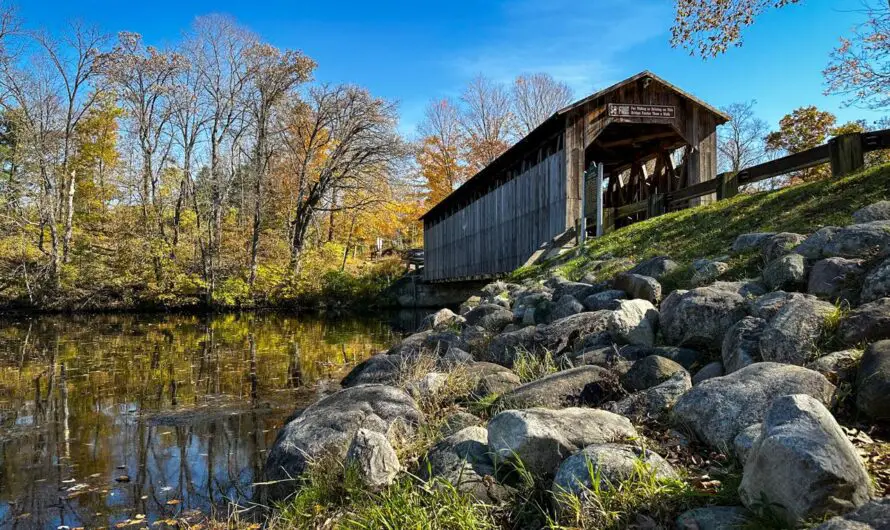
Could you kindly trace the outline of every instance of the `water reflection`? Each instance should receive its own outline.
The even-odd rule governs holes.
[[[392,341],[392,325],[382,320],[341,319],[336,321],[273,314],[206,316],[44,316],[0,323],[0,527],[20,528],[70,526],[139,526],[213,510],[226,510],[229,503],[245,504],[278,428],[294,409],[309,402],[328,389],[327,380],[347,366],[377,352]]]

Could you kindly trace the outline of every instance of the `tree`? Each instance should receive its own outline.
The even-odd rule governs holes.
[[[715,57],[724,53],[731,46],[742,46],[742,30],[751,25],[759,15],[771,8],[780,8],[793,4],[798,4],[800,0],[676,0],[675,11],[675,20],[672,31],[671,45],[675,47],[680,46],[686,48],[692,56],[697,54],[703,58]]]
[[[264,183],[272,150],[270,140],[270,127],[273,111],[296,86],[308,80],[316,63],[298,51],[288,50],[283,52],[272,46],[258,43],[249,48],[246,54],[248,78],[248,87],[246,91],[246,105],[253,121],[254,141],[252,159],[254,186],[254,206],[249,271],[249,288],[253,290],[257,272],[257,257],[259,241]]]
[[[767,149],[775,151],[782,151],[793,154],[816,147],[826,142],[836,121],[836,117],[831,112],[821,111],[814,106],[809,106],[796,109],[781,119],[779,131],[770,133],[766,138]],[[793,176],[792,180],[810,181],[824,178],[828,173],[824,166],[804,170]]]
[[[513,111],[518,122],[520,135],[524,135],[529,133],[559,110],[569,105],[573,100],[573,94],[571,88],[565,83],[556,81],[551,75],[544,73],[519,75],[514,81],[512,89]]]
[[[886,5],[871,2],[866,5],[866,21],[854,29],[852,37],[840,39],[840,45],[831,53],[829,65],[823,72],[827,83],[826,94],[839,94],[847,97],[846,104],[872,109],[883,109],[890,105],[890,2]]]
[[[366,90],[346,85],[320,85],[309,90],[306,102],[296,105],[290,113],[284,137],[297,182],[292,188],[294,208],[289,219],[289,230],[292,270],[297,273],[308,230],[316,213],[324,211],[323,202],[333,187],[344,190],[372,189],[378,178],[388,172],[405,151],[396,129],[397,118],[394,104],[371,96]],[[353,208],[362,206],[354,203]]]
[[[720,109],[730,117],[730,121],[720,128],[718,136],[718,151],[721,158],[720,162],[721,170],[730,171],[736,173],[743,169],[760,162],[764,158],[766,147],[764,142],[768,129],[768,125],[764,120],[757,118],[754,112],[755,100],[745,102],[733,103]]]
[[[450,100],[444,99],[431,102],[426,108],[424,120],[417,128],[422,138],[416,148],[415,156],[420,167],[420,172],[427,184],[428,192],[427,200],[431,207],[449,194],[469,176],[466,165],[461,158],[461,153],[466,147],[466,139],[461,128],[459,111]]]
[[[466,158],[469,166],[475,171],[479,171],[493,161],[509,147],[513,125],[510,96],[504,85],[494,82],[480,75],[470,81],[461,98],[465,106],[460,120],[467,139],[467,153]]]

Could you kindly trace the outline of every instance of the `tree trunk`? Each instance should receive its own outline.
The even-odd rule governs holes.
[[[66,208],[65,229],[62,250],[62,263],[68,263],[69,259],[69,251],[73,233],[74,200],[76,183],[76,171],[71,171],[66,197]]]

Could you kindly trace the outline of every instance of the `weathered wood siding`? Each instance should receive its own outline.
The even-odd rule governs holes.
[[[511,271],[520,266],[544,243],[567,229],[565,161],[564,150],[560,149],[515,177],[506,181],[447,218],[434,223],[427,222],[424,231],[424,262],[425,279],[429,281],[465,279],[490,276]]]

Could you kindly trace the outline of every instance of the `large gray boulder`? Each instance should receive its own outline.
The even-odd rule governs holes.
[[[518,375],[508,369],[503,367],[499,370],[490,369],[480,372],[477,365],[500,366],[489,363],[475,363],[469,370],[471,374],[475,374],[478,376],[473,394],[473,397],[480,399],[485,398],[491,395],[501,395],[509,392],[522,385]]]
[[[406,361],[404,358],[398,355],[389,355],[385,353],[381,353],[373,356],[355,366],[341,381],[341,386],[345,388],[361,385],[372,384],[382,384],[393,385],[397,383],[401,377],[403,367]]]
[[[422,324],[422,330],[429,330],[442,331],[460,328],[466,321],[464,317],[456,314],[449,309],[444,308],[425,317]]]
[[[605,409],[639,421],[645,421],[649,420],[660,421],[664,420],[677,401],[693,387],[689,373],[682,369],[664,382],[646,389],[634,393],[616,402],[608,403],[602,407]]]
[[[872,302],[881,298],[890,297],[890,258],[886,258],[871,270],[867,274],[862,285],[862,289],[860,298],[862,302]]]
[[[551,293],[547,292],[534,292],[519,296],[513,306],[513,312],[514,320],[527,325],[540,324],[547,322],[553,307],[553,297]]]
[[[809,394],[827,405],[833,400],[835,388],[826,378],[817,372],[799,366],[764,362],[753,364],[725,376],[707,380],[694,387],[680,398],[672,410],[672,419],[677,425],[689,427],[699,439],[718,449],[731,451],[734,438],[745,428],[752,424],[762,422],[765,414],[774,399],[788,394]]]
[[[282,499],[295,490],[297,483],[293,480],[301,475],[310,461],[331,453],[342,461],[358,429],[362,428],[384,434],[389,433],[393,429],[403,429],[410,433],[423,420],[423,414],[408,394],[398,388],[382,385],[364,385],[344,389],[328,396],[310,406],[281,429],[268,455],[265,466],[265,479],[273,484],[266,490],[270,500]]]
[[[553,290],[553,300],[558,300],[567,295],[572,297],[578,300],[582,300],[589,296],[597,292],[602,289],[597,286],[581,282],[563,282],[555,286]]]
[[[748,426],[739,433],[735,438],[733,442],[733,450],[738,462],[744,465],[762,431],[762,423],[757,423]]]
[[[631,298],[646,300],[653,304],[657,304],[661,300],[662,294],[662,288],[660,283],[654,278],[640,274],[626,273],[620,273],[615,276],[613,283],[614,288],[626,292]]]
[[[852,216],[855,223],[867,223],[875,221],[881,221],[890,220],[890,201],[882,200],[862,208],[853,213]]]
[[[555,304],[549,316],[550,321],[554,321],[580,313],[585,310],[585,306],[579,302],[576,298],[571,295],[566,294],[559,298]]]
[[[464,317],[468,326],[479,326],[486,330],[494,333],[498,333],[509,324],[513,322],[513,313],[509,310],[499,305],[484,302],[467,313]]]
[[[347,452],[346,461],[346,466],[355,466],[362,481],[366,486],[372,489],[378,489],[392,484],[401,468],[397,455],[390,443],[385,435],[368,429],[358,429],[355,434]]]
[[[677,479],[678,475],[672,466],[662,457],[656,453],[636,445],[620,443],[592,444],[565,459],[559,466],[551,490],[558,503],[561,497],[568,495],[579,496],[593,488],[593,481],[598,480],[600,489],[604,491],[618,486],[623,482],[635,476],[639,463],[645,464],[654,477],[660,479]]]
[[[828,318],[835,310],[835,306],[808,295],[785,305],[768,323],[761,336],[760,349],[763,360],[768,361],[804,365],[813,359],[818,349],[818,342],[828,325]]]
[[[862,352],[854,349],[849,349],[830,353],[819,357],[807,364],[807,367],[825,375],[833,384],[838,385],[842,383],[853,383],[856,377],[858,367],[862,357]]]
[[[861,306],[853,310],[842,319],[839,325],[838,336],[843,343],[852,346],[884,339],[890,339],[890,296]]]
[[[744,253],[761,250],[765,242],[776,234],[773,232],[756,232],[754,233],[747,233],[737,236],[732,245],[731,249],[734,254]]]
[[[402,357],[411,357],[426,353],[431,353],[439,355],[443,354],[451,347],[455,347],[466,350],[468,347],[459,334],[453,331],[440,331],[428,330],[410,335],[388,350],[387,354],[394,355],[398,355]]]
[[[628,391],[633,392],[647,389],[670,379],[675,373],[685,371],[683,367],[677,363],[669,359],[656,355],[651,355],[635,362],[631,368],[620,379],[622,384]]]
[[[863,266],[863,260],[833,257],[821,260],[815,263],[810,272],[808,283],[807,292],[820,298],[833,302],[840,302],[845,301],[851,304],[858,304],[860,287],[866,271]]]
[[[597,405],[612,395],[618,388],[617,378],[607,369],[597,366],[580,366],[552,374],[518,387],[511,391],[500,396],[494,404],[497,410],[514,409],[524,409],[537,407],[558,408],[582,405]]]
[[[866,503],[872,495],[871,482],[866,469],[855,449],[831,414],[819,400],[807,395],[784,395],[774,400],[765,415],[760,436],[755,442],[745,463],[739,494],[743,503],[749,508],[755,510],[763,508],[763,502],[768,502],[772,512],[792,527],[828,514],[845,512]]]
[[[883,340],[871,344],[867,349],[860,362],[857,377],[857,396],[856,403],[859,410],[873,419],[885,421],[890,420],[890,340]]]
[[[762,335],[767,325],[767,320],[755,317],[745,317],[734,324],[727,332],[722,343],[721,354],[726,373],[733,373],[749,365],[763,360],[760,351],[760,343]]]
[[[643,261],[632,268],[628,272],[632,274],[636,274],[653,278],[658,280],[663,276],[679,268],[680,265],[666,256],[656,256]]]
[[[736,292],[708,286],[687,291],[679,290],[673,292],[661,303],[660,328],[666,342],[675,345],[699,346],[708,349],[719,349],[725,334],[731,326],[746,316],[745,298]]]
[[[700,286],[712,283],[729,270],[729,265],[723,261],[702,259],[693,262],[693,266],[694,272],[689,282],[694,286]]]
[[[558,410],[537,408],[525,410],[510,410],[502,412],[491,419],[488,425],[488,442],[495,464],[520,461],[526,470],[537,475],[552,476],[565,458],[584,447],[595,444],[616,442],[639,436],[628,418],[607,411],[584,408],[569,408]]]
[[[526,352],[534,352],[538,351],[537,332],[535,327],[530,326],[512,332],[502,333],[494,337],[489,343],[486,355],[482,357],[495,363],[508,367],[512,367],[515,360],[519,354]]]
[[[433,446],[421,461],[418,470],[418,477],[427,481],[434,479],[443,480],[451,484],[459,491],[467,494],[482,502],[497,502],[506,498],[506,489],[494,480],[495,467],[489,453],[487,428],[478,426],[470,426],[450,435]]]
[[[574,349],[576,342],[590,335],[607,331],[613,319],[613,312],[607,311],[581,313],[557,320],[545,326],[539,326],[536,331],[535,342],[540,348],[545,349],[554,355],[558,355],[568,350]]]
[[[762,273],[763,280],[766,286],[772,290],[800,290],[807,286],[807,264],[805,258],[799,254],[792,253],[778,258],[767,264]]]
[[[676,525],[676,530],[738,530],[746,528],[754,528],[755,519],[753,514],[743,507],[739,506],[707,506],[686,511],[677,518]]]
[[[883,220],[840,227],[824,227],[809,237],[796,248],[796,252],[812,260],[816,260],[830,257],[865,258],[876,255],[880,255],[890,249],[890,220]]]
[[[890,497],[885,497],[868,502],[853,511],[840,516],[835,517],[814,528],[814,530],[885,530],[890,528]]]
[[[755,298],[748,301],[746,305],[747,310],[750,315],[764,320],[770,320],[777,315],[780,310],[790,303],[794,303],[805,299],[807,295],[799,293],[789,293],[782,291],[774,291]]]
[[[766,240],[761,247],[764,263],[769,263],[780,257],[792,252],[796,247],[806,240],[806,236],[794,233],[784,232],[773,235]]]
[[[493,335],[480,326],[465,326],[462,331],[460,338],[466,347],[460,349],[464,349],[477,359],[482,358],[487,351]]]
[[[706,380],[716,377],[720,377],[726,374],[722,362],[718,361],[713,361],[704,366],[693,375],[691,384],[696,385]]]
[[[619,307],[620,301],[627,298],[627,294],[623,291],[612,289],[591,295],[584,299],[584,305],[586,309],[590,311],[609,310],[613,310]]]
[[[606,312],[606,330],[613,340],[620,344],[627,344],[648,347],[653,347],[659,323],[659,314],[651,302],[644,300],[637,299],[633,300],[620,300],[616,309]]]

